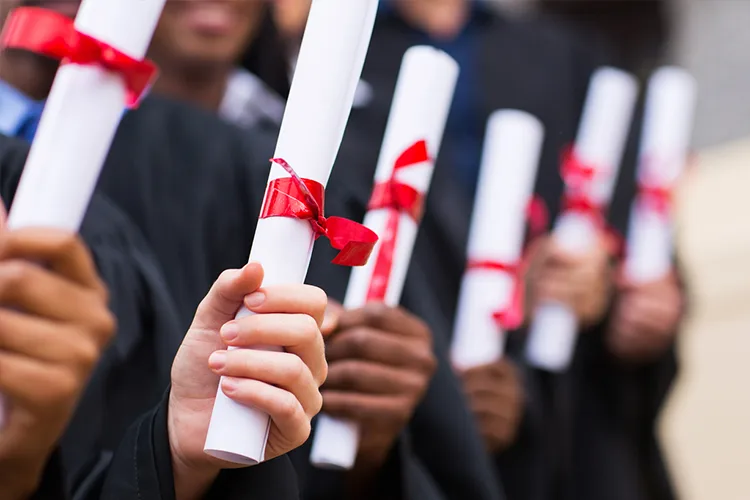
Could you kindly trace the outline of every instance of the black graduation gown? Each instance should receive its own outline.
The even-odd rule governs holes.
[[[164,271],[169,288],[175,294],[181,320],[187,325],[196,306],[219,273],[227,268],[240,267],[246,262],[264,192],[277,129],[269,123],[253,131],[242,131],[207,112],[166,98],[152,96],[144,101],[138,110],[125,116],[110,154],[110,160],[100,179],[99,188],[118,203],[144,232]],[[411,460],[408,445],[403,442],[377,482],[378,498],[441,498],[430,493],[433,489],[422,467]],[[333,498],[343,493],[342,475],[323,475],[319,478],[307,473],[307,451],[293,451],[305,498]],[[130,141],[143,144],[146,152],[153,144],[156,155],[153,159],[144,152],[128,153]],[[333,266],[325,264],[323,272]]]
[[[167,410],[165,390],[168,386],[172,359],[181,341],[184,330],[179,325],[177,310],[165,283],[160,267],[140,232],[119,209],[103,196],[95,195],[82,225],[81,236],[90,248],[99,272],[110,291],[110,306],[118,321],[116,336],[98,364],[73,417],[48,464],[36,497],[41,499],[146,498],[160,499],[174,497],[166,421]],[[253,470],[222,473],[212,495],[218,498],[248,497],[246,492],[251,491],[255,498],[297,498],[296,483],[288,458],[269,462]],[[0,136],[0,189],[5,202],[12,200],[27,152],[27,145]]]
[[[602,324],[581,339],[574,370],[562,377],[551,377],[523,367],[527,404],[521,435],[515,447],[495,458],[508,498],[531,499],[670,498],[666,496],[649,496],[632,488],[648,475],[665,478],[653,432],[653,421],[674,373],[673,358],[662,360],[639,377],[640,383],[633,383],[629,371],[610,361],[601,344]],[[562,183],[558,174],[560,150],[574,140],[591,73],[604,58],[569,34],[543,21],[511,22],[478,7],[477,20],[482,45],[475,70],[480,76],[478,95],[482,132],[490,112],[505,108],[526,110],[541,120],[546,132],[536,189],[554,216],[558,212]],[[424,276],[426,285],[412,296],[405,295],[405,302],[434,300],[438,309],[424,314],[444,326],[435,330],[450,336],[461,277],[463,273],[472,199],[460,186],[448,162],[457,144],[446,135],[435,172],[409,274]],[[358,170],[346,180],[351,185],[370,183],[387,118],[401,60],[405,50],[423,38],[393,13],[380,17],[373,38],[362,78],[373,88],[370,106],[353,111],[342,148],[352,154],[340,157],[332,181],[344,170]],[[633,190],[633,164],[632,157],[624,163],[611,215],[615,226],[623,230]],[[617,412],[623,405],[609,400],[622,401],[623,385],[647,402],[643,418]],[[522,338],[510,338],[509,355],[523,365]],[[632,441],[649,450],[644,454],[633,451]],[[362,214],[367,198],[361,196],[356,209]],[[657,480],[665,491],[669,490],[665,481]],[[639,435],[633,435],[630,428],[639,428]],[[640,458],[647,454],[649,463]]]

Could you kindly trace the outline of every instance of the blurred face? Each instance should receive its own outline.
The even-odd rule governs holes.
[[[267,0],[167,0],[164,11],[151,44],[151,56],[159,65],[166,66],[175,64],[201,66],[234,64],[247,47],[248,42],[257,29]]]

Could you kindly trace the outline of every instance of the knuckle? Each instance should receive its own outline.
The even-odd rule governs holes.
[[[353,386],[357,378],[357,367],[355,363],[345,361],[338,364],[337,369],[337,385],[347,388],[349,388]]]
[[[93,366],[98,362],[101,352],[95,342],[87,341],[85,342],[81,342],[76,348],[76,354],[75,359],[77,359],[80,366],[87,375]]]
[[[94,289],[100,299],[102,300],[104,304],[108,304],[111,296],[109,289],[103,280],[97,277]]]
[[[114,336],[118,326],[117,321],[113,313],[108,308],[102,308],[101,312],[94,317],[93,324],[93,329],[96,334],[97,339],[103,344],[107,344]]]
[[[381,302],[372,302],[365,305],[363,309],[365,323],[376,328],[383,323],[384,316],[389,312],[390,308]]]
[[[362,356],[368,351],[371,337],[366,329],[362,328],[356,328],[351,330],[348,336],[348,342],[351,348],[352,354],[356,356]]]
[[[324,314],[328,304],[328,297],[325,291],[318,287],[313,286],[309,286],[310,294],[310,302],[312,310],[318,315],[322,316]]]
[[[76,397],[81,387],[81,385],[77,377],[71,372],[64,372],[56,377],[54,389],[50,397],[50,401],[56,406],[67,405]]]
[[[308,384],[310,378],[308,375],[309,370],[306,364],[302,360],[302,359],[294,355],[292,355],[288,370],[288,377],[291,384],[295,386],[302,386]]]
[[[317,320],[313,316],[309,315],[302,315],[302,322],[303,320],[302,330],[306,339],[309,340],[317,341],[318,337],[321,336]]]
[[[23,288],[26,284],[31,271],[29,263],[18,260],[14,260],[8,262],[3,265],[2,273],[0,275],[0,296],[6,299],[20,295]]]
[[[316,380],[318,387],[322,386],[326,381],[328,377],[329,369],[328,363],[324,356],[321,361],[320,371]]]
[[[297,448],[303,445],[308,439],[311,434],[311,423],[309,419],[305,418],[296,428],[296,437],[292,440],[293,448]]]
[[[323,403],[323,399],[322,395],[320,391],[316,391],[313,399],[311,408],[310,408],[308,413],[308,417],[311,418],[318,414],[322,409]]]
[[[76,233],[61,233],[58,238],[56,245],[56,249],[59,253],[66,254],[70,254],[84,249],[83,244]]]
[[[432,344],[432,333],[430,328],[425,321],[418,317],[414,316],[415,333],[420,337],[425,339],[427,343],[431,346]]]
[[[278,417],[287,421],[295,419],[299,416],[301,409],[301,405],[296,396],[289,392],[284,392],[285,395],[279,403],[278,412]]]

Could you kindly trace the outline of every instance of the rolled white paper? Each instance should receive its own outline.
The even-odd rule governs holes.
[[[664,67],[656,71],[649,81],[637,175],[640,184],[668,190],[674,186],[686,165],[696,103],[697,85],[694,78],[685,70],[675,67]],[[662,278],[670,272],[672,265],[672,222],[669,216],[654,209],[647,203],[642,203],[636,198],[631,208],[631,212],[624,269],[625,275],[631,282],[642,283]]]
[[[501,110],[493,113],[488,122],[482,162],[470,229],[467,250],[468,260],[516,263],[522,258],[525,232],[527,207],[533,193],[544,132],[541,122],[526,112],[514,110]],[[508,307],[512,302],[516,279],[512,274],[485,269],[467,269],[462,280],[457,309],[451,353],[453,364],[460,370],[491,363],[500,359],[504,350],[504,333],[492,318],[494,312]]]
[[[637,97],[637,83],[634,77],[622,71],[612,68],[601,68],[593,75],[574,148],[576,156],[587,165],[596,168],[593,181],[588,183],[586,195],[595,203],[606,206],[612,197]],[[572,311],[563,304],[546,303],[538,306],[533,316],[526,347],[526,358],[533,367],[553,372],[562,372],[569,366],[575,347],[578,329],[577,319]],[[598,230],[589,216],[575,212],[568,212],[560,215],[556,221],[553,234],[559,245],[571,253],[582,253],[593,244]]]
[[[408,147],[420,140],[425,140],[432,160],[438,155],[459,71],[457,63],[445,53],[431,47],[417,46],[407,50],[402,63],[379,159],[374,178],[376,184],[389,180],[393,174],[395,161]],[[318,418],[310,458],[314,465],[325,468],[350,469],[355,463],[359,441],[359,429],[356,423],[321,414]],[[400,216],[392,266],[386,290],[385,303],[391,307],[399,304],[419,224],[403,212]],[[375,209],[367,212],[363,223],[381,237],[367,265],[352,270],[344,302],[345,308],[358,308],[365,304],[390,209]],[[426,195],[432,177],[434,160],[403,168],[397,172],[396,179]]]
[[[326,185],[341,142],[357,83],[360,77],[368,44],[371,35],[377,9],[377,0],[325,0],[312,3],[274,156],[286,159],[301,178],[308,178]],[[314,234],[309,222],[283,217],[259,219],[249,259],[261,263],[264,268],[264,286],[304,282],[314,242]],[[228,398],[219,387],[204,449],[209,455],[240,464],[254,464],[263,460],[271,423],[269,416],[259,410],[241,405]],[[269,182],[289,175],[281,168],[273,163],[269,176]],[[236,317],[252,314],[243,308]]]
[[[79,230],[125,107],[127,90],[124,80],[119,76],[95,65],[86,66],[67,64],[60,67],[53,84],[8,216],[8,227],[14,229],[25,227],[52,227],[75,232]],[[83,0],[75,21],[76,29],[101,41],[136,59],[144,57],[166,0]],[[0,421],[4,414],[0,400]]]

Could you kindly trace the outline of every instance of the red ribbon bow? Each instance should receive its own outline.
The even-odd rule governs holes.
[[[526,212],[531,242],[527,245],[525,254],[519,262],[507,262],[487,260],[474,260],[470,259],[467,263],[467,271],[479,269],[506,273],[511,275],[514,281],[513,290],[511,301],[505,308],[493,312],[492,316],[497,325],[505,331],[515,330],[522,326],[524,318],[524,303],[525,293],[524,272],[528,264],[528,256],[531,243],[545,232],[548,226],[548,215],[546,206],[541,198],[534,196],[529,201]]]
[[[589,186],[593,181],[598,170],[595,166],[586,163],[578,157],[573,147],[567,147],[563,153],[561,168],[561,175],[566,187],[562,202],[562,211],[577,212],[589,217],[598,225],[605,225],[603,213],[604,207],[590,198],[586,192]]]
[[[393,263],[401,213],[406,213],[414,220],[418,222],[421,218],[423,209],[424,195],[409,185],[398,182],[395,178],[397,171],[430,160],[426,140],[420,140],[411,145],[397,158],[390,179],[375,186],[368,206],[368,210],[381,209],[388,209],[389,213],[366,298],[367,301],[384,301]]]
[[[123,78],[128,91],[126,104],[131,108],[137,106],[140,99],[157,75],[157,67],[149,61],[136,60],[111,46],[92,37],[77,31],[72,19],[55,12],[39,8],[16,8],[8,17],[0,39],[0,45],[4,48],[11,48],[29,51],[54,59],[62,60],[62,64],[97,65],[107,70],[118,74]]]
[[[504,308],[493,312],[492,316],[497,325],[505,331],[515,330],[523,324],[524,316],[524,304],[525,286],[523,276],[523,260],[520,262],[508,262],[485,260],[469,260],[467,264],[467,271],[474,270],[484,270],[489,271],[502,272],[510,275],[514,282],[512,295],[510,303]]]
[[[672,197],[672,192],[669,188],[653,184],[641,183],[638,188],[638,203],[645,205],[652,209],[664,217],[668,217],[671,211]]]
[[[362,266],[366,264],[378,237],[374,232],[359,223],[340,217],[324,217],[324,203],[325,191],[322,184],[314,180],[300,178],[288,163],[279,157],[270,160],[285,169],[292,176],[273,180],[269,183],[263,207],[260,215],[261,219],[272,217],[289,217],[308,221],[313,229],[316,239],[321,236],[327,237],[334,248],[340,251],[332,262],[343,266]]]
[[[654,169],[660,166],[654,161],[656,158],[652,156],[648,156],[643,159],[642,167],[644,171],[638,184],[637,197],[637,203],[642,206],[648,207],[664,217],[670,216],[672,201],[672,189],[664,185],[654,173]]]

